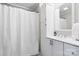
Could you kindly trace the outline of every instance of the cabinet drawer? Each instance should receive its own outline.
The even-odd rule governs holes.
[[[64,43],[64,55],[67,56],[79,56],[79,47],[74,46],[69,44]]]

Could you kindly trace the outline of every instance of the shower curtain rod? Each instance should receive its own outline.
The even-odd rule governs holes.
[[[9,3],[1,3],[1,4],[10,6],[23,9],[31,12],[35,12],[33,11],[32,10],[32,9],[25,7],[17,5],[16,5]],[[36,13],[37,13],[37,12],[36,11]]]

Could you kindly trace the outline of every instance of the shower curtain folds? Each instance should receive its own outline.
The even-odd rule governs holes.
[[[38,13],[28,11],[18,8],[5,5],[1,4],[0,5],[0,56],[22,56],[35,55],[39,53],[39,17]]]

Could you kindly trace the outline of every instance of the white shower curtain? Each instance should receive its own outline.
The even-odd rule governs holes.
[[[21,44],[20,39],[21,41],[20,36],[20,26],[19,25],[20,21],[20,17],[19,14],[20,16],[19,9],[12,7],[10,7],[10,34],[11,46],[11,55],[20,55],[20,42]]]
[[[30,51],[32,51],[31,54],[38,54],[38,48],[39,50],[38,43],[38,38],[39,32],[36,30],[40,30],[38,29],[39,25],[37,24],[39,24],[38,20],[39,19],[35,18],[39,16],[35,13],[33,12],[30,12],[30,30],[31,34],[30,32],[31,40],[30,38],[32,46],[31,48],[35,48]],[[37,33],[38,33],[38,34],[37,35]],[[36,46],[33,46],[34,45]]]
[[[37,13],[31,12],[18,8],[12,7],[5,5],[0,4],[0,55],[8,56],[6,55],[11,56],[9,55],[14,56],[20,56],[20,55],[24,56],[31,55],[35,55],[39,53],[39,42],[38,44],[39,38],[39,15]]]
[[[3,55],[3,7],[0,3],[0,55]]]
[[[31,47],[30,32],[30,26],[29,21],[30,23],[29,16],[29,12],[21,9],[20,11],[21,15],[21,44],[22,42],[21,49],[22,55],[30,55]]]
[[[3,7],[3,55],[10,55],[10,45],[9,47],[10,43],[10,29],[8,28],[10,28],[9,24],[10,26],[9,18],[9,14],[10,16],[9,11],[9,7],[5,5]]]
[[[38,41],[39,38],[37,38],[39,34],[39,30],[38,26],[39,28],[39,22],[38,18],[35,17],[38,17],[38,13],[37,15],[36,13],[23,10],[20,10],[21,14],[21,35],[22,49],[22,55],[34,55],[39,53],[39,42],[38,44],[39,39]],[[36,34],[37,32],[38,34]],[[37,27],[36,28],[36,26],[37,26]],[[38,28],[38,29],[37,29],[37,28]]]

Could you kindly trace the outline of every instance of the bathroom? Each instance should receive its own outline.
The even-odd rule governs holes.
[[[78,32],[79,28],[79,13],[78,15],[79,11],[79,3],[0,3],[0,56],[79,56],[79,30]]]

